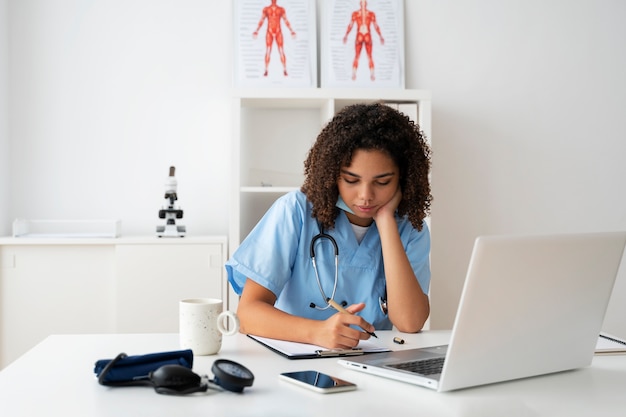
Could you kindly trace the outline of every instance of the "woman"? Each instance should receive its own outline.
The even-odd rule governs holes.
[[[300,190],[289,193],[277,200],[243,242],[226,265],[229,281],[237,293],[241,295],[238,310],[242,332],[272,338],[312,344],[330,348],[352,348],[377,329],[391,329],[394,325],[400,332],[420,331],[429,314],[428,288],[430,281],[430,235],[424,220],[430,208],[431,197],[429,184],[430,150],[420,129],[404,115],[384,104],[358,104],[343,108],[322,130],[304,162],[305,181]],[[349,314],[338,312],[327,303],[329,298],[344,305]],[[335,265],[335,247],[328,237],[317,238],[320,234],[332,236],[339,251]]]

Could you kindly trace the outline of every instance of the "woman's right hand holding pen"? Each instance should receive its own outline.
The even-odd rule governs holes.
[[[316,344],[333,349],[348,349],[356,347],[360,341],[369,339],[375,330],[373,326],[361,317],[354,314],[360,311],[365,307],[365,303],[358,303],[340,310],[335,314],[321,323],[322,327],[321,332],[318,334],[320,339]]]

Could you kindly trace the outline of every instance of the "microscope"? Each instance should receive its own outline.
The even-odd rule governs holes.
[[[175,177],[175,167],[171,166],[169,170],[169,176],[166,180],[165,187],[165,205],[159,211],[159,219],[166,219],[166,223],[165,226],[157,226],[156,229],[158,237],[184,237],[186,233],[186,227],[182,225],[176,225],[176,219],[182,219],[183,215],[183,210],[176,206],[177,196],[177,181]]]

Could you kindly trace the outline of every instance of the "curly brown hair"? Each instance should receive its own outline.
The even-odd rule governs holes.
[[[322,129],[304,162],[305,179],[301,189],[313,206],[312,216],[318,220],[324,228],[332,229],[340,210],[336,206],[339,194],[337,183],[342,167],[349,166],[356,150],[379,150],[390,156],[399,169],[402,198],[397,210],[398,215],[407,216],[414,228],[421,231],[423,221],[430,211],[432,196],[430,191],[429,174],[431,163],[431,151],[423,133],[418,126],[405,115],[382,103],[356,104],[345,107]]]

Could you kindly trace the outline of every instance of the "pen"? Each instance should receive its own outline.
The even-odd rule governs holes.
[[[327,301],[333,308],[340,312],[348,314],[351,314],[340,305],[330,298],[328,298]],[[376,338],[378,338],[376,334],[374,332],[370,332],[364,329],[363,329],[365,332],[372,336]]]

